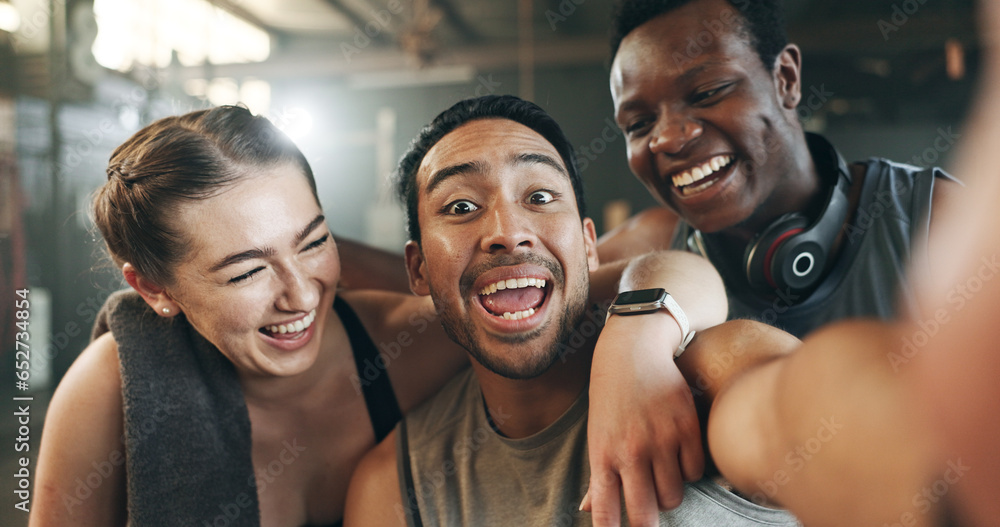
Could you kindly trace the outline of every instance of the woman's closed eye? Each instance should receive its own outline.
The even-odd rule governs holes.
[[[327,243],[330,237],[329,232],[318,239],[312,242],[303,249],[303,251],[308,251],[322,246]]]
[[[237,284],[248,280],[252,278],[256,274],[264,269],[263,265],[241,275],[231,278],[229,281],[230,284]]]

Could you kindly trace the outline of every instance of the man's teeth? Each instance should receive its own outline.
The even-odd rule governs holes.
[[[507,320],[518,320],[529,317],[535,313],[535,308],[529,308],[528,310],[520,311],[512,313],[510,312],[506,312],[501,316]]]
[[[311,325],[315,319],[316,313],[315,308],[305,317],[293,323],[267,326],[267,328],[271,333],[278,334],[295,333],[303,331],[311,326]]]
[[[721,155],[713,158],[704,164],[685,171],[677,175],[673,176],[672,181],[676,187],[684,187],[709,176],[728,166],[733,158],[727,155]]]
[[[546,280],[533,278],[510,278],[512,279],[501,280],[484,287],[479,293],[481,295],[488,295],[500,290],[530,287],[544,288],[546,284]]]

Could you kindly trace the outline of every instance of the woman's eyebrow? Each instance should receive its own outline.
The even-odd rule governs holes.
[[[265,247],[261,248],[256,248],[232,254],[227,256],[211,267],[209,271],[214,273],[228,266],[248,260],[260,258],[265,258],[274,254],[274,249],[270,247]],[[294,245],[299,245],[313,230],[325,221],[325,215],[319,214],[303,229],[296,234]]]

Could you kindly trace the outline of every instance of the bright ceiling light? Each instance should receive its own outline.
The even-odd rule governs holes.
[[[21,18],[17,9],[10,3],[6,1],[0,1],[0,29],[9,33],[13,33],[19,29],[21,22]]]

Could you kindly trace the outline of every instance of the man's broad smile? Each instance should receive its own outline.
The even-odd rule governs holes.
[[[488,326],[503,332],[518,332],[531,329],[543,320],[541,314],[549,296],[549,289],[553,283],[551,273],[544,267],[529,265],[496,267],[477,277],[473,287],[479,304],[486,315],[486,322]]]
[[[702,163],[674,173],[671,177],[672,184],[679,190],[683,196],[688,196],[699,192],[708,188],[725,175],[729,166],[733,163],[735,157],[731,155],[718,155]]]

